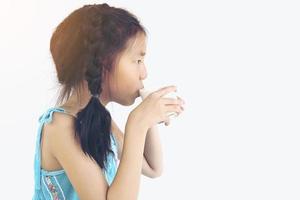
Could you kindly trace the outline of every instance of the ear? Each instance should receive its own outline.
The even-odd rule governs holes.
[[[103,66],[102,72],[101,76],[102,75],[101,81],[102,79],[102,83],[107,82],[107,81],[109,77],[109,73],[108,69],[107,69],[104,67]]]

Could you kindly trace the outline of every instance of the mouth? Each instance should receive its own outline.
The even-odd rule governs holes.
[[[142,89],[143,91],[144,87],[143,85],[142,87],[138,89],[137,94],[138,92],[138,97],[142,96],[141,95],[141,91]]]
[[[136,98],[140,97],[140,94],[139,89],[136,93]]]

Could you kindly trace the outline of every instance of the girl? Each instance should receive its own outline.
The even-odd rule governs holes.
[[[86,5],[74,11],[58,25],[51,38],[50,49],[56,69],[58,80],[62,87],[60,95],[55,107],[48,109],[39,119],[39,126],[36,144],[35,163],[34,161],[35,189],[33,199],[50,199],[119,200],[125,199],[130,200],[137,199],[140,181],[140,174],[153,178],[159,176],[162,171],[162,158],[161,147],[155,125],[161,122],[169,124],[168,113],[173,112],[181,113],[183,100],[179,99],[163,98],[167,93],[177,90],[174,86],[165,87],[153,92],[148,96],[134,109],[130,113],[127,120],[124,133],[118,128],[105,106],[110,102],[115,102],[125,106],[132,105],[136,98],[140,96],[139,89],[143,88],[142,81],[148,76],[143,62],[146,49],[146,32],[135,16],[124,9],[112,7],[106,4],[94,5]]]

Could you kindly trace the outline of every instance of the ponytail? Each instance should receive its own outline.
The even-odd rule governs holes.
[[[114,153],[111,148],[111,116],[109,112],[101,102],[100,102],[98,93],[101,93],[101,79],[99,78],[101,75],[101,70],[95,65],[91,65],[86,74],[86,78],[88,82],[89,88],[92,94],[92,96],[86,107],[81,110],[77,113],[77,117],[75,123],[75,136],[79,139],[83,152],[87,155],[94,159],[102,169],[106,169],[107,157],[109,153],[115,154]]]

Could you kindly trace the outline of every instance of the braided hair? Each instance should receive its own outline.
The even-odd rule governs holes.
[[[110,72],[116,64],[117,57],[127,48],[129,40],[135,37],[138,33],[142,33],[146,35],[146,31],[135,16],[124,9],[112,7],[105,3],[103,4],[86,5],[74,11],[57,26],[51,38],[50,45],[50,49],[56,69],[59,82],[62,86],[61,92],[57,104],[59,104],[70,97],[71,92],[80,87],[83,81],[87,81],[89,90],[91,97],[87,105],[77,113],[77,117],[75,120],[75,136],[79,141],[83,152],[87,155],[94,159],[101,168],[106,168],[107,157],[109,153],[114,153],[111,148],[111,116],[109,112],[98,98],[102,91],[103,71]],[[75,92],[80,94],[80,90]]]

